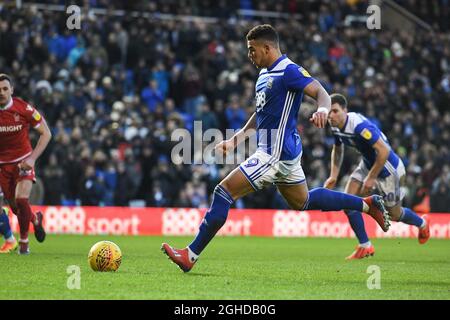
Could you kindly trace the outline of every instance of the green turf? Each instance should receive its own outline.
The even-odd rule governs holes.
[[[16,254],[0,255],[0,299],[304,299],[450,299],[450,241],[433,239],[425,245],[419,245],[415,239],[386,239],[374,240],[377,252],[373,258],[349,262],[343,259],[354,248],[354,239],[269,238],[221,237],[215,238],[192,271],[185,275],[159,251],[161,241],[166,241],[175,246],[185,246],[192,237],[129,237],[107,236],[61,236],[51,235],[42,245],[32,241],[30,246],[32,253],[28,256],[20,256]],[[105,239],[116,242],[122,249],[124,262],[117,273],[101,273],[91,271],[87,263],[87,254],[93,243]],[[71,265],[78,265],[81,271],[81,288],[72,290],[67,288],[68,273],[66,268]],[[381,289],[368,290],[367,281],[370,275],[367,271],[369,265],[378,265],[381,273]]]

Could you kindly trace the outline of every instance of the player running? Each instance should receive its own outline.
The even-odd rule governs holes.
[[[4,237],[5,241],[0,248],[0,253],[8,253],[15,250],[17,248],[18,244],[12,232],[9,221],[8,213],[9,211],[7,207],[3,207],[3,193],[0,187],[0,236]]]
[[[362,159],[348,181],[345,189],[346,193],[364,196],[370,194],[377,188],[382,194],[391,220],[400,221],[406,224],[417,226],[419,230],[418,239],[420,244],[424,244],[430,238],[428,215],[420,217],[410,209],[400,206],[404,195],[401,188],[404,183],[405,175],[405,168],[401,159],[391,148],[385,135],[371,122],[360,114],[347,111],[347,99],[342,94],[331,94],[331,110],[328,117],[335,140],[331,155],[331,171],[330,176],[325,182],[324,187],[331,189],[335,186],[340,170],[344,154],[344,145],[355,148],[362,154]],[[359,259],[373,255],[375,251],[366,233],[362,214],[357,210],[346,210],[350,224],[358,239],[359,243],[355,251],[345,259]]]
[[[0,74],[0,186],[11,209],[18,219],[20,231],[19,248],[19,254],[29,254],[28,234],[30,221],[34,224],[35,236],[38,242],[43,242],[46,234],[42,224],[43,216],[41,212],[33,213],[29,204],[29,198],[35,177],[34,167],[35,162],[45,149],[51,138],[51,133],[44,119],[34,107],[19,98],[12,97],[13,89],[10,77],[5,74]],[[31,126],[41,135],[33,151],[28,135]],[[2,252],[9,252],[15,249],[14,240],[2,247]]]
[[[253,28],[247,35],[248,57],[256,67],[261,68],[256,85],[256,111],[250,118],[244,127],[229,140],[223,141],[216,146],[217,151],[226,155],[245,139],[246,131],[250,129],[257,129],[258,150],[218,184],[214,191],[212,203],[203,220],[194,241],[185,249],[176,249],[165,243],[161,244],[163,252],[185,272],[191,270],[201,253],[225,222],[231,205],[239,198],[272,184],[276,185],[279,191],[294,210],[337,210],[346,209],[366,212],[374,218],[384,231],[388,230],[389,224],[388,217],[381,196],[372,196],[364,199],[355,196],[320,188],[314,189],[308,192],[305,176],[301,166],[302,144],[296,127],[298,114],[304,91],[309,96],[317,100],[319,107],[309,120],[319,128],[324,128],[331,105],[330,97],[320,83],[311,77],[305,69],[291,61],[288,57],[280,53],[278,34],[271,25],[261,25]]]

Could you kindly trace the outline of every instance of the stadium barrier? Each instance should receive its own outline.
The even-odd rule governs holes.
[[[190,235],[195,235],[207,209],[185,208],[141,208],[119,207],[79,207],[33,206],[34,211],[42,211],[44,215],[44,225],[49,234],[112,235],[165,235],[169,236]],[[299,211],[289,210],[250,209],[231,209],[227,221],[218,234],[225,236],[257,236],[280,237],[325,237],[348,238],[354,236],[344,212]],[[417,228],[406,224],[393,222],[389,231],[385,234],[371,217],[364,215],[365,225],[370,238],[381,238],[398,237],[402,238],[417,237]],[[429,215],[431,220],[431,237],[450,239],[450,214],[440,214],[434,213]],[[15,216],[11,213],[11,223],[14,231],[18,233],[18,224]]]

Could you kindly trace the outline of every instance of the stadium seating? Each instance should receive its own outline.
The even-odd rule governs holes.
[[[258,72],[247,59],[245,33],[257,22],[271,22],[280,32],[283,50],[293,60],[299,62],[331,92],[341,92],[347,96],[352,110],[361,112],[377,122],[407,166],[406,205],[419,211],[450,212],[450,37],[448,33],[448,13],[411,7],[415,14],[425,12],[424,21],[434,18],[433,33],[422,31],[371,31],[365,28],[339,23],[345,15],[360,11],[356,1],[339,2],[331,1],[316,5],[309,1],[282,1],[277,4],[247,1],[232,1],[223,9],[214,1],[198,1],[189,6],[176,6],[174,1],[154,1],[149,4],[139,1],[89,1],[102,8],[168,13],[173,14],[166,18],[138,17],[126,14],[100,15],[82,20],[82,31],[66,29],[66,13],[31,6],[19,11],[12,7],[0,7],[0,71],[13,75],[16,94],[34,103],[46,118],[53,132],[53,141],[37,164],[37,173],[43,182],[45,205],[70,204],[128,206],[132,200],[143,199],[146,206],[169,207],[207,207],[213,186],[235,166],[205,165],[174,165],[171,160],[171,133],[177,128],[193,129],[193,121],[201,120],[204,127],[224,129],[242,126],[243,122],[254,110],[253,83]],[[320,186],[327,178],[332,140],[330,135],[309,125],[307,119],[312,110],[307,98],[302,109],[300,130],[304,147],[303,164],[310,188]],[[236,202],[236,207],[255,208],[283,208],[287,205],[269,189]],[[299,12],[301,16],[293,19],[243,16],[238,11],[243,9],[265,10],[279,13]],[[342,172],[349,172],[357,163],[355,154],[345,160]],[[181,19],[178,15],[212,17],[217,21]],[[63,1],[35,1],[40,3],[59,4]],[[233,103],[236,115],[227,111]]]

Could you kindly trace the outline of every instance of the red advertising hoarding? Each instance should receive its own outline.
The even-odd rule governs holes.
[[[104,234],[123,235],[195,235],[207,209],[183,208],[140,208],[118,207],[75,207],[33,206],[34,211],[42,211],[44,215],[44,224],[48,233],[55,234],[73,234],[96,235]],[[245,209],[231,209],[227,221],[218,234],[229,236],[257,236],[280,237],[329,237],[346,238],[354,236],[344,212],[299,211],[289,210]],[[417,228],[406,224],[393,222],[389,231],[385,234],[370,216],[364,215],[365,224],[369,237],[373,238],[394,237],[417,237]],[[450,214],[429,214],[431,222],[431,237],[450,239]],[[15,232],[19,231],[16,217],[12,215],[11,223]]]

